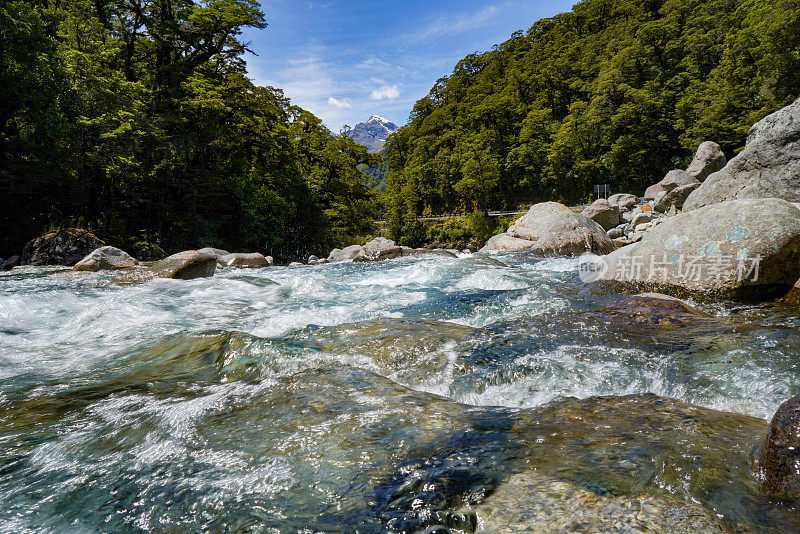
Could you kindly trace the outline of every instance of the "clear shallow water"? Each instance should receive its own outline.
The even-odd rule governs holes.
[[[453,532],[569,529],[571,512],[552,505],[573,498],[602,500],[586,513],[595,525],[619,507],[647,506],[650,529],[680,530],[675,517],[694,517],[689,501],[724,527],[795,532],[786,508],[758,495],[748,457],[766,433],[766,422],[781,402],[800,392],[800,316],[788,309],[728,305],[699,305],[717,319],[682,328],[661,328],[610,322],[601,309],[618,298],[582,296],[574,260],[507,257],[418,258],[370,264],[220,271],[214,278],[190,281],[158,280],[128,287],[114,283],[116,275],[38,269],[0,274],[0,532],[191,532],[201,530],[240,532],[421,532],[444,525]],[[505,510],[529,507],[531,490],[551,498],[516,525]],[[590,399],[606,395],[630,395],[621,416],[616,405]],[[703,411],[641,395],[649,393],[733,414]],[[689,531],[712,530],[713,524],[686,525]],[[571,423],[595,419],[596,423],[570,431]]]

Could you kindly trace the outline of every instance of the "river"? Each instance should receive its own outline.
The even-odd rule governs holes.
[[[611,321],[604,309],[620,297],[584,295],[574,258],[540,259],[508,253],[496,256],[420,257],[380,262],[244,270],[220,269],[214,277],[189,281],[160,279],[137,285],[119,284],[115,272],[81,273],[51,268],[21,268],[0,276],[0,532],[309,532],[704,532],[749,531],[796,532],[800,529],[793,510],[760,494],[749,464],[778,405],[800,392],[800,314],[785,308],[731,303],[694,303],[714,317],[676,328]]]

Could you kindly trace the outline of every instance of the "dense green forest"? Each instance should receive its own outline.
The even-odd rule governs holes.
[[[265,28],[265,17],[254,0],[37,0],[0,3],[0,257],[18,253],[25,242],[51,227],[83,225],[111,243],[135,251],[156,243],[168,251],[207,245],[263,251],[284,258],[328,250],[335,245],[347,244],[372,231],[374,195],[357,166],[380,161],[348,138],[331,135],[318,118],[289,102],[278,89],[255,86],[246,76],[244,58],[247,48],[240,38],[243,27]]]
[[[391,135],[384,153],[390,170],[384,200],[391,222],[390,235],[404,242],[420,231],[409,215],[504,208],[546,199],[572,203],[588,199],[594,184],[610,183],[614,192],[641,193],[673,168],[684,168],[702,140],[718,141],[730,157],[743,146],[750,125],[800,96],[800,0],[583,0],[569,12],[539,22],[485,53],[469,55],[457,64],[452,74],[438,81],[427,96],[415,104],[408,125]]]

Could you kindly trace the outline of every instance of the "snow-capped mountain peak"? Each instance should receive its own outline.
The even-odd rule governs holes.
[[[387,138],[399,128],[390,121],[378,115],[373,115],[365,122],[359,123],[345,134],[358,143],[367,147],[370,152],[379,152],[383,147]]]

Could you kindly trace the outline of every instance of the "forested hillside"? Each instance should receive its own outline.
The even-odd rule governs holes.
[[[294,256],[305,251],[324,251],[371,231],[373,198],[357,165],[377,162],[364,148],[341,136],[332,136],[317,117],[291,104],[278,89],[255,86],[246,76],[243,55],[247,48],[239,37],[244,27],[265,28],[265,18],[255,0],[40,0],[0,4],[0,226],[0,256],[18,253],[24,243],[49,227],[81,224],[116,245],[133,248],[155,242],[168,251],[210,245],[265,251],[278,256]]]
[[[543,20],[486,53],[469,55],[457,64],[451,75],[436,82],[429,95],[415,104],[408,124],[391,137],[385,150],[390,170],[386,200],[392,221],[391,233],[398,239],[414,225],[407,215],[515,206],[541,200],[582,201],[591,194],[593,184],[610,183],[613,191],[643,193],[644,187],[659,180],[670,168],[685,167],[699,143],[709,139],[721,144],[730,158],[743,145],[749,126],[800,96],[800,0],[584,0],[567,13]]]

